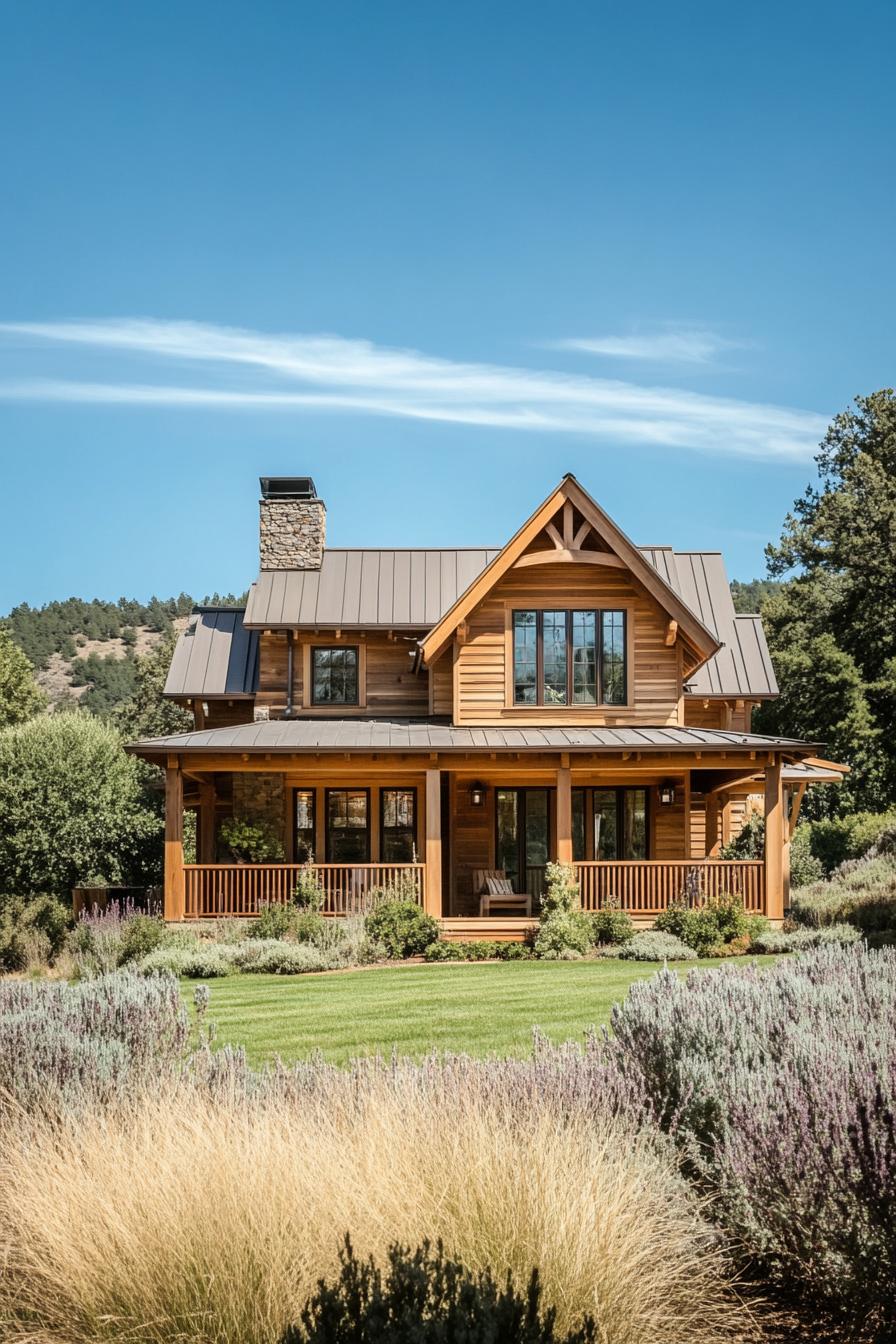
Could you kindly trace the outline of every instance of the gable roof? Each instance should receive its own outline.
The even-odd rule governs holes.
[[[319,570],[264,570],[250,589],[244,623],[261,628],[308,626],[343,628],[381,626],[393,629],[424,630],[431,627],[499,553],[499,548],[415,549],[326,549]]]
[[[503,576],[520,560],[527,548],[552,521],[566,503],[572,504],[667,613],[678,622],[679,631],[691,646],[697,667],[718,651],[720,645],[714,634],[685,602],[668,578],[621,530],[571,474],[567,474],[558,486],[536,510],[495,558],[458,598],[421,642],[424,661],[429,663],[439,656],[451,639],[456,628]],[[569,551],[570,560],[575,558],[575,552]]]
[[[178,639],[169,669],[164,690],[165,696],[190,699],[239,698],[253,697],[257,688],[258,666],[258,635],[244,627],[242,608],[201,607],[194,610],[187,627]]]

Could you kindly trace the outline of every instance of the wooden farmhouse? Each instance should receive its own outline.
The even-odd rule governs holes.
[[[177,645],[164,693],[193,712],[194,730],[134,744],[129,749],[164,768],[166,781],[165,916],[171,920],[250,915],[264,903],[289,899],[302,864],[314,864],[330,915],[362,911],[376,889],[408,892],[442,922],[445,937],[521,937],[536,914],[549,860],[574,864],[585,910],[613,901],[647,924],[672,900],[738,893],[748,908],[780,921],[788,903],[789,841],[807,784],[841,777],[815,744],[751,733],[751,709],[778,692],[759,616],[735,613],[721,554],[636,545],[569,474],[503,546],[490,549],[338,549],[325,546],[326,509],[309,478],[262,478],[260,508],[260,570],[244,608],[198,608]],[[278,856],[277,862],[241,862],[221,839],[221,824],[232,817],[262,828]],[[754,805],[765,812],[765,857],[730,861],[719,856]],[[184,809],[197,814],[196,862],[184,862]]]

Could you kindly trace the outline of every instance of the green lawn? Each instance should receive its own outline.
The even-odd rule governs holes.
[[[631,982],[653,975],[656,965],[610,960],[585,962],[534,962],[420,965],[305,976],[241,975],[212,981],[209,1019],[218,1025],[218,1042],[245,1046],[252,1063],[258,1065],[280,1056],[286,1063],[305,1058],[316,1048],[331,1062],[342,1063],[353,1056],[393,1050],[418,1058],[433,1048],[476,1054],[522,1055],[529,1051],[533,1024],[555,1040],[581,1039],[590,1026],[607,1023],[613,1002],[623,998]],[[194,981],[183,982],[184,996],[191,1000]],[[773,962],[773,957],[759,957],[758,962]],[[681,963],[682,972],[695,963]]]

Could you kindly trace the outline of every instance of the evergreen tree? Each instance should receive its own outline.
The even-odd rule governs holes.
[[[756,728],[824,741],[828,754],[849,763],[853,772],[841,790],[816,790],[807,800],[810,814],[821,809],[884,808],[896,801],[896,461],[896,397],[890,388],[863,398],[833,420],[816,456],[821,487],[809,487],[786,519],[781,540],[766,551],[770,575],[777,577],[798,571],[763,603],[763,616],[781,691],[780,699],[762,706],[756,713]]]

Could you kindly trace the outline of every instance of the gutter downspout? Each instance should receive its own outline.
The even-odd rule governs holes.
[[[293,686],[294,664],[294,643],[293,639],[294,633],[292,629],[288,629],[286,633],[287,647],[287,678],[286,717],[290,719],[293,715]]]

